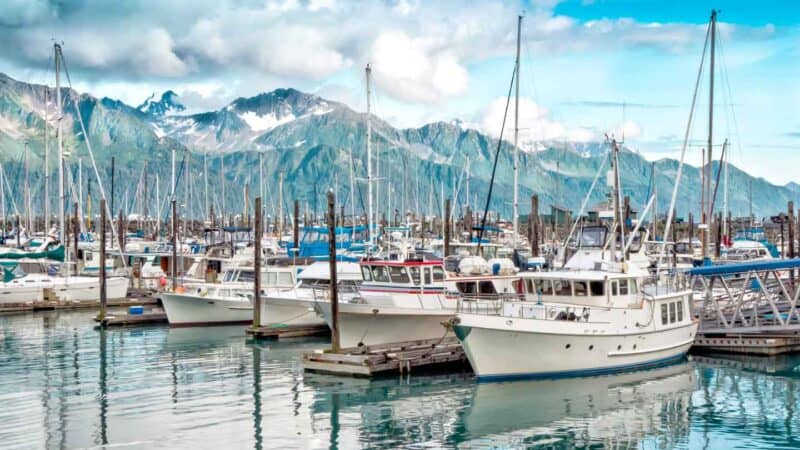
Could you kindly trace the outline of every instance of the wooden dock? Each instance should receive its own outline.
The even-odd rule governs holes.
[[[296,325],[272,324],[258,327],[251,326],[246,328],[246,333],[256,339],[283,339],[314,336],[330,336],[330,329],[326,324],[314,325]]]
[[[100,308],[100,304],[99,300],[81,301],[57,300],[48,299],[48,300],[17,303],[9,303],[0,305],[0,313],[32,311],[72,309]],[[154,297],[136,297],[130,298],[112,299],[108,300],[108,307],[118,307],[155,305],[158,303],[158,299]]]
[[[367,377],[391,373],[411,373],[412,369],[430,369],[450,365],[464,366],[468,364],[463,348],[455,337],[449,338],[406,342],[393,344],[360,347],[344,349],[337,353],[322,350],[303,354],[303,368],[307,371],[339,375]]]
[[[770,356],[800,351],[800,335],[788,334],[730,334],[726,335],[698,334],[692,349],[693,353],[719,352],[727,353]]]
[[[167,316],[163,310],[159,309],[153,309],[139,314],[130,314],[126,313],[114,314],[109,314],[102,320],[94,319],[103,327],[115,327],[136,326],[160,324],[164,324],[168,323]]]

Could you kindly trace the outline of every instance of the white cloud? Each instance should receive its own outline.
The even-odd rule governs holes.
[[[468,84],[468,72],[459,62],[455,55],[446,51],[440,52],[433,48],[430,41],[412,38],[402,32],[386,32],[377,37],[372,48],[373,73],[377,85],[390,94],[400,99],[423,102],[436,102],[444,98],[464,93]]]
[[[557,140],[567,140],[573,142],[586,142],[598,139],[598,133],[585,127],[573,127],[554,120],[550,117],[550,113],[547,109],[536,104],[533,100],[526,98],[520,98],[519,111],[519,147],[532,148],[534,142]],[[496,99],[489,104],[483,112],[480,122],[483,131],[495,137],[499,137],[507,99],[503,97]],[[514,114],[515,108],[514,99],[512,98],[508,111],[503,139],[512,142],[514,129]]]

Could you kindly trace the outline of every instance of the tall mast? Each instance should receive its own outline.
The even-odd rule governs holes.
[[[283,186],[284,174],[281,170],[279,178],[279,188],[278,221],[278,241],[282,240],[283,220]]]
[[[519,131],[519,96],[520,64],[520,46],[522,15],[518,15],[517,32],[516,53],[515,72],[515,105],[514,128],[514,145],[513,168],[513,209],[512,213],[513,227],[513,243],[516,248],[518,240],[518,201],[519,203],[518,195],[519,169],[518,171],[519,157],[518,137]]]
[[[366,129],[367,163],[367,179],[368,201],[368,208],[367,227],[369,239],[369,253],[371,253],[374,240],[372,227],[373,219],[372,213],[373,215],[372,178],[372,163],[371,140],[371,85],[371,68],[369,63],[365,68],[366,78],[367,104]]]
[[[712,9],[711,16],[710,54],[709,79],[709,111],[708,124],[707,159],[704,163],[704,176],[705,184],[703,188],[704,192],[705,204],[702,214],[702,219],[704,226],[702,232],[702,248],[704,261],[709,255],[709,239],[708,224],[710,216],[713,212],[709,210],[711,206],[711,201],[710,197],[711,193],[710,183],[711,173],[711,166],[713,159],[713,125],[714,91],[715,57],[716,26],[717,11]]]
[[[24,194],[25,216],[25,224],[28,233],[32,233],[33,229],[31,225],[31,205],[30,191],[29,164],[29,154],[30,150],[28,141],[25,141],[24,146],[24,163],[25,179]]]
[[[352,222],[351,237],[351,241],[355,240],[355,226],[356,222],[355,203],[355,197],[354,178],[353,169],[354,163],[352,153],[352,146],[349,150],[350,168],[349,172],[350,184],[350,199]]]
[[[65,216],[64,218],[65,204],[64,175],[64,156],[62,127],[63,111],[61,95],[60,77],[61,57],[61,47],[57,42],[54,46],[56,84],[57,133],[58,161],[59,205],[59,223],[58,238],[63,244],[63,239],[65,235]]]
[[[48,121],[49,103],[49,90],[47,86],[45,86],[45,105],[44,128],[43,141],[44,139],[44,230],[46,234],[49,230],[49,166],[50,168],[49,159]]]
[[[224,159],[224,154],[220,154],[220,173],[221,195],[221,212],[220,210],[221,218],[221,224],[224,225],[225,216],[226,212],[225,203],[225,192]]]
[[[727,147],[728,143],[727,138],[723,144],[723,149],[722,154],[724,156],[721,162],[723,167],[719,168],[724,171],[723,174],[723,201],[722,222],[722,226],[723,234],[727,233],[727,225],[728,203],[728,156]]]
[[[83,198],[83,193],[82,170],[82,159],[78,158],[78,207],[80,218],[82,224],[82,217],[84,209]]]
[[[620,237],[620,242],[621,260],[625,261],[625,254],[624,250],[625,246],[624,237],[624,220],[620,204],[619,161],[618,157],[619,151],[616,140],[612,139],[612,148],[613,184],[613,204],[615,227],[611,237],[612,241],[611,249],[613,258],[616,258],[617,237],[618,233]]]

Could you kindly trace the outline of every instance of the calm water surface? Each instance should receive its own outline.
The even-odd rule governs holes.
[[[648,448],[800,448],[800,357],[760,358],[722,357],[693,357],[691,361],[655,370],[593,378],[476,384],[469,373],[384,378],[377,380],[353,379],[303,373],[300,363],[301,353],[327,345],[322,339],[250,344],[245,338],[242,327],[171,329],[163,327],[102,331],[92,329],[92,312],[50,312],[0,317],[0,448],[344,448]]]

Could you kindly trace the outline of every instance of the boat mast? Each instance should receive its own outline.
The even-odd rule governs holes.
[[[44,127],[43,142],[44,140],[44,230],[46,234],[49,230],[49,151],[48,128],[49,96],[49,89],[46,85],[44,90],[45,96],[45,104]]]
[[[513,168],[513,209],[512,213],[513,225],[513,244],[516,248],[518,241],[518,231],[519,221],[518,217],[519,213],[518,208],[519,204],[518,193],[519,171],[518,169],[519,161],[519,149],[518,145],[519,123],[519,96],[520,64],[520,49],[521,27],[523,16],[519,14],[517,26],[516,57],[515,68],[516,77],[515,82],[515,106],[514,129],[514,145]]]
[[[367,229],[369,240],[369,247],[368,254],[372,252],[373,242],[373,232],[372,228],[373,218],[372,204],[373,200],[372,195],[372,163],[371,140],[371,90],[371,67],[369,63],[365,67],[366,81],[367,104],[366,127],[367,164],[367,180],[368,202]]]
[[[213,217],[210,217],[210,212],[208,194],[208,172],[207,149],[204,153],[204,169],[203,174],[204,174],[203,178],[204,182],[204,211],[203,216],[209,213],[209,219],[210,221],[209,226],[213,221]]]
[[[354,176],[353,169],[354,163],[352,153],[352,147],[350,147],[349,150],[350,168],[349,172],[350,184],[350,194],[351,214],[352,220],[351,237],[351,241],[355,241],[355,228],[356,220],[355,205],[355,201]]]
[[[225,203],[225,192],[224,159],[224,154],[220,154],[220,174],[221,196],[221,212],[220,210],[221,218],[221,226],[224,226],[225,216],[226,212]]]
[[[723,234],[724,236],[727,232],[728,199],[728,157],[727,150],[728,140],[726,139],[723,144],[723,149],[722,153],[724,156],[721,162],[723,166],[720,168],[724,171],[723,174],[723,205],[722,226]]]
[[[30,149],[27,139],[24,143],[24,165],[25,177],[24,196],[23,200],[25,205],[25,224],[28,233],[32,233],[33,229],[31,225],[31,210],[30,187],[29,170],[29,155]]]
[[[711,166],[713,159],[713,120],[714,98],[715,47],[716,35],[716,20],[717,14],[716,10],[712,10],[711,15],[710,55],[709,78],[709,106],[708,129],[708,136],[706,156],[707,160],[704,163],[703,171],[704,175],[704,185],[703,189],[704,201],[704,209],[702,212],[702,220],[703,224],[702,233],[702,248],[704,262],[709,256],[709,239],[708,224],[710,216],[713,212],[709,210],[711,206],[710,191]]]
[[[279,177],[279,193],[278,218],[278,225],[277,229],[278,233],[278,241],[282,240],[283,230],[283,188],[284,174],[281,170]]]
[[[617,239],[618,229],[620,238],[620,257],[622,261],[626,261],[624,233],[624,220],[620,205],[620,189],[619,166],[619,148],[615,139],[612,139],[612,157],[613,195],[614,221],[616,225],[611,237],[612,241],[611,249],[614,260],[616,259]]]
[[[54,47],[56,86],[57,129],[58,165],[59,201],[59,229],[57,234],[59,241],[63,242],[65,227],[65,219],[64,215],[65,205],[64,174],[64,155],[62,125],[63,113],[60,82],[61,54],[61,46],[55,42]]]

